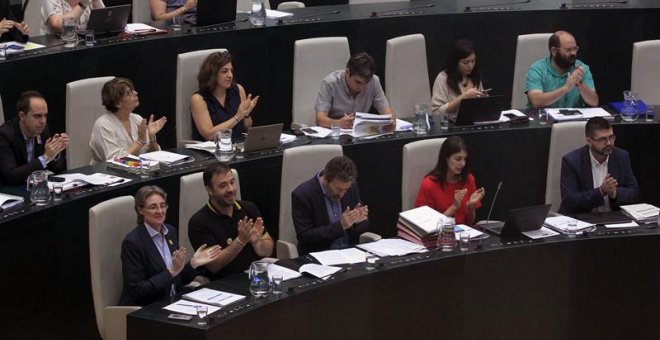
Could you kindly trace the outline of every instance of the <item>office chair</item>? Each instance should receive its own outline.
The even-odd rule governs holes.
[[[660,40],[650,40],[637,42],[633,44],[633,50],[631,74],[631,90],[637,93],[639,98],[649,105],[660,105],[660,87],[658,87],[658,80],[660,77],[660,60],[658,57],[660,54]]]
[[[410,116],[414,115],[414,104],[431,104],[431,99],[427,61],[425,39],[421,33],[397,37],[387,40],[386,47],[385,82],[385,92],[391,107],[395,113],[400,116]]]
[[[436,165],[440,149],[446,138],[435,138],[431,139],[421,140],[408,143],[403,146],[402,169],[402,175],[401,194],[402,206],[401,211],[406,211],[414,208],[414,203],[422,181],[425,175]]]
[[[295,1],[287,1],[280,3],[277,8],[277,10],[281,11],[283,10],[301,8],[305,8],[305,4],[303,2]]]
[[[556,213],[559,208],[562,200],[561,197],[560,182],[562,157],[568,153],[586,144],[585,131],[586,121],[577,121],[575,122],[564,122],[553,125],[551,133],[546,184],[546,189],[545,204],[552,204],[551,211]],[[542,173],[538,175],[542,178]]]
[[[28,24],[28,26],[33,34],[44,35],[46,34],[44,27],[42,12],[42,7],[44,0],[23,0],[22,4],[23,16],[23,21]]]
[[[150,1],[146,0],[132,0],[132,23],[145,23],[153,21],[151,13]]]
[[[511,108],[518,109],[526,108],[528,101],[525,91],[526,77],[529,67],[537,60],[545,57],[549,55],[548,47],[548,43],[551,33],[540,33],[536,34],[519,35],[517,41],[516,55],[514,67],[514,75],[511,96],[512,94]]]

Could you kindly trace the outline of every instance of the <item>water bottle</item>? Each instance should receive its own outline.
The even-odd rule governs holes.
[[[250,20],[253,26],[263,26],[265,23],[267,15],[266,14],[266,9],[264,5],[264,0],[252,0],[252,7],[250,16]]]
[[[423,104],[415,104],[415,116],[413,124],[415,134],[420,135],[426,135],[429,129],[428,118],[428,109],[427,105]]]
[[[439,230],[437,242],[437,246],[441,251],[446,252],[453,251],[457,244],[454,228],[455,224],[454,219],[450,218],[447,220],[440,218],[437,223],[438,230]]]

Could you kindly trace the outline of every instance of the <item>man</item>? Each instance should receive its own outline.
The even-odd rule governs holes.
[[[347,248],[358,243],[359,235],[368,230],[368,207],[361,204],[359,190],[355,180],[357,176],[357,170],[353,161],[346,157],[342,156],[333,158],[326,164],[325,168],[309,180],[298,186],[292,193],[292,216],[298,240],[298,249],[300,254],[331,249]]]
[[[354,113],[359,112],[368,112],[373,104],[380,114],[392,114],[392,120],[396,118],[388,102],[380,83],[378,76],[374,75],[375,69],[375,62],[369,54],[363,52],[350,57],[345,69],[334,71],[323,79],[315,105],[317,125],[330,128],[332,124],[337,124],[342,128],[349,129],[353,127]]]
[[[562,158],[561,179],[561,191],[562,201],[559,212],[563,214],[571,214],[595,211],[608,211],[615,210],[622,205],[636,203],[639,189],[634,175],[631,168],[628,152],[614,146],[615,136],[609,122],[601,117],[590,118],[586,125],[585,132],[587,145],[569,153]]]
[[[598,96],[595,90],[594,82],[588,65],[577,59],[578,46],[575,39],[570,33],[563,31],[557,31],[549,38],[549,46],[550,56],[533,63],[527,73],[527,82],[525,88],[530,107],[536,108],[551,107],[565,108],[589,106],[593,107],[598,106]]]
[[[47,169],[55,173],[66,170],[65,156],[61,153],[69,146],[69,137],[66,133],[56,134],[51,137],[47,124],[48,107],[44,98],[37,91],[26,91],[20,95],[17,105],[17,116],[0,126],[0,185],[24,185],[28,176],[34,171]]]
[[[189,238],[194,249],[198,249],[202,244],[213,245],[219,244],[222,248],[219,257],[204,266],[210,273],[209,278],[213,280],[229,275],[242,272],[249,268],[251,262],[271,255],[274,247],[274,242],[266,230],[258,209],[252,202],[236,200],[236,188],[233,174],[228,166],[223,163],[216,163],[208,166],[203,173],[203,180],[209,199],[208,203],[191,217],[189,224]]]
[[[28,40],[30,31],[28,25],[24,22],[16,22],[12,11],[11,10],[9,0],[0,0],[0,42],[10,41],[25,42]]]

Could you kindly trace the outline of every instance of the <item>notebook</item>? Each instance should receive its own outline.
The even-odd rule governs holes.
[[[283,128],[283,123],[276,124],[263,126],[251,127],[248,131],[244,146],[244,152],[250,152],[273,148],[277,148],[279,145],[280,138]]]
[[[481,124],[498,123],[505,104],[503,95],[493,95],[484,97],[463,99],[460,104],[457,114],[449,117],[451,121],[458,125],[470,125]]]
[[[204,26],[230,22],[236,21],[236,15],[237,1],[200,0],[198,0],[196,8],[196,17],[185,18],[184,20],[196,26]]]
[[[87,30],[93,30],[96,35],[111,35],[123,32],[127,24],[128,18],[131,11],[131,5],[124,5],[114,6],[96,9],[91,10],[89,19],[87,25]]]
[[[480,225],[483,228],[498,235],[504,236],[515,235],[521,232],[531,231],[540,229],[543,225],[546,218],[551,207],[551,204],[545,204],[515,209],[511,209],[508,214],[505,222],[498,221]]]

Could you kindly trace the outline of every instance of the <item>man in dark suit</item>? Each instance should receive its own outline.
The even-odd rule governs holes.
[[[367,231],[368,227],[368,207],[361,204],[359,190],[356,182],[357,172],[355,164],[347,157],[342,156],[333,158],[326,164],[325,168],[309,180],[298,186],[292,193],[292,216],[298,239],[298,249],[300,254],[331,249],[338,249],[350,247],[358,243],[359,235]]]
[[[47,169],[55,173],[66,170],[65,156],[61,153],[69,146],[69,137],[66,133],[56,134],[51,137],[47,124],[48,107],[44,98],[37,91],[25,91],[19,98],[17,106],[17,116],[0,126],[0,185],[17,185],[24,184],[28,176],[34,171]]]
[[[595,211],[607,211],[616,210],[622,205],[636,203],[639,190],[636,180],[631,168],[628,152],[614,146],[615,136],[612,128],[608,121],[600,117],[595,117],[588,121],[585,128],[586,139],[587,145],[571,152],[562,158],[561,179],[561,191],[562,201],[559,212],[563,214],[571,214]]]
[[[27,42],[30,30],[27,24],[23,22],[17,22],[11,10],[9,0],[0,0],[0,42],[8,41]]]

